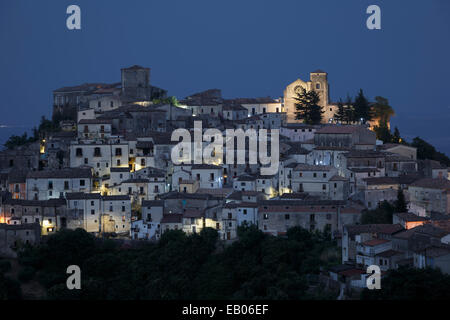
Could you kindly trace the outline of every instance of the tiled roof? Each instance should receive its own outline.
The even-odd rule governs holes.
[[[334,176],[330,178],[330,181],[348,181],[349,179],[338,175],[334,175]]]
[[[79,121],[78,124],[111,124],[112,122],[111,120],[107,119],[83,119]]]
[[[399,184],[399,179],[395,177],[373,177],[369,178],[364,178],[363,181],[365,181],[367,185],[374,185],[393,184]],[[374,171],[372,170],[371,170],[369,171]]]
[[[210,169],[208,170],[217,169],[222,169],[222,167],[214,165],[208,164],[195,164],[193,165],[192,166],[192,170],[197,170]]]
[[[350,134],[356,132],[360,130],[366,129],[366,128],[362,126],[352,125],[326,125],[316,131],[316,134]]]
[[[334,168],[333,166],[323,165],[312,165],[300,163],[296,165],[297,166],[293,169],[296,171],[329,171],[333,169]]]
[[[36,171],[32,171],[28,173],[27,178],[34,179],[46,179],[48,178],[61,179],[68,178],[66,179],[75,178],[92,178],[92,170],[87,168],[65,168],[67,169],[56,170]]]
[[[105,201],[129,201],[130,199],[131,198],[127,195],[109,195],[105,196],[102,196],[102,199]]]
[[[346,158],[383,158],[387,155],[386,154],[378,151],[370,150],[352,150],[344,154]]]
[[[110,170],[110,172],[125,172],[129,173],[130,171],[131,170],[127,167],[111,167]]]
[[[102,197],[100,193],[87,193],[77,192],[75,193],[66,193],[66,198],[67,200],[90,199],[101,199]]]
[[[160,222],[161,224],[166,223],[182,223],[183,214],[164,214]]]
[[[64,206],[66,203],[65,199],[57,198],[58,199],[38,200],[33,200],[13,199],[8,199],[2,203],[7,204],[21,206],[26,206],[43,207],[47,207]]]
[[[162,200],[143,200],[142,203],[142,207],[164,207],[164,201]]]
[[[401,252],[390,249],[391,250],[384,251],[380,253],[376,254],[376,256],[380,256],[381,257],[387,258],[398,255],[402,255],[403,253]]]
[[[203,210],[187,209],[183,214],[183,218],[199,218],[204,216],[204,212]]]
[[[433,189],[437,189],[450,190],[450,180],[443,178],[424,178],[414,182],[409,186],[413,187],[417,187]]]
[[[395,213],[394,215],[401,219],[405,221],[426,221],[430,220],[429,218],[425,217],[421,217],[411,212],[402,212],[400,213]]]
[[[389,240],[383,239],[374,239],[361,243],[365,246],[375,246],[383,244],[390,242]]]
[[[354,235],[364,233],[377,233],[390,234],[394,234],[400,231],[404,230],[404,228],[399,224],[368,224],[364,225],[348,225],[344,227],[347,229],[349,235]]]

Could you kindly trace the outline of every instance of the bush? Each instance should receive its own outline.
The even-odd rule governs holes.
[[[9,261],[5,260],[0,260],[0,272],[5,273],[11,270],[11,263]]]
[[[33,267],[26,266],[20,271],[18,275],[18,279],[22,282],[27,282],[33,279],[36,271],[35,270]]]

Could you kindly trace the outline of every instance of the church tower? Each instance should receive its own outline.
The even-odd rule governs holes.
[[[320,105],[324,108],[328,107],[329,101],[329,87],[327,77],[327,73],[321,70],[317,70],[315,71],[310,73],[310,77],[311,85],[312,89],[318,93],[320,98]]]
[[[287,115],[287,122],[291,123],[300,122],[302,120],[295,120],[295,114],[296,108],[295,106],[297,93],[304,89],[308,91],[314,90],[318,93],[320,100],[319,104],[324,112],[323,117],[323,122],[325,123],[334,116],[335,106],[329,106],[329,86],[327,78],[327,73],[321,70],[317,70],[310,73],[310,81],[305,82],[299,79],[288,85],[284,91],[284,109]]]

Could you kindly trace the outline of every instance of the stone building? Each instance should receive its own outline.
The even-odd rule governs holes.
[[[450,180],[442,178],[423,178],[412,183],[408,188],[408,192],[410,204],[424,208],[428,215],[432,212],[437,212],[445,214],[450,214]]]
[[[319,104],[324,112],[323,117],[323,122],[328,124],[329,119],[333,118],[337,106],[329,105],[329,86],[327,77],[327,73],[321,70],[317,70],[310,73],[310,80],[306,82],[300,79],[298,79],[287,86],[284,92],[284,110],[287,114],[287,122],[298,122],[302,120],[295,120],[295,113],[296,109],[295,105],[296,101],[295,98],[304,88],[308,91],[315,90],[318,94],[320,99]]]
[[[97,103],[97,108],[101,110],[116,108],[120,104],[149,102],[154,99],[159,99],[167,97],[167,91],[151,85],[150,82],[150,69],[135,65],[131,67],[121,69],[121,82],[112,84],[98,83],[88,83],[80,85],[60,88],[53,91],[53,119],[69,119],[77,121],[77,114],[80,109],[90,107],[91,103]]]
[[[12,225],[4,224],[0,224],[0,257],[5,258],[16,258],[18,253],[14,250],[22,244],[36,244],[40,242],[40,229],[39,224],[35,223],[28,224]]]

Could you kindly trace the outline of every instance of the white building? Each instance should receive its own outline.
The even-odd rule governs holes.
[[[45,200],[63,197],[65,193],[76,192],[91,192],[92,188],[92,169],[88,168],[67,168],[67,169],[43,171],[33,171],[28,174],[26,180],[27,200]]]

